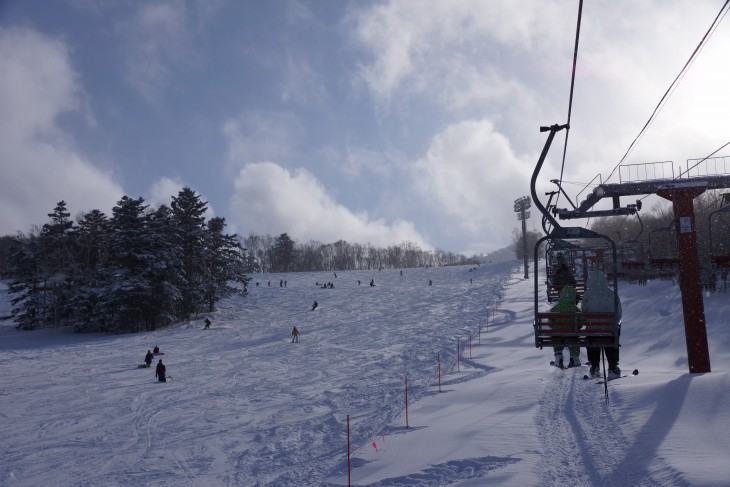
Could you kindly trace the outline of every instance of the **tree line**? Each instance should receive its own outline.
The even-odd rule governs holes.
[[[256,271],[261,273],[284,272],[299,272],[396,268],[434,267],[449,265],[476,264],[480,261],[476,256],[470,257],[437,249],[433,251],[423,250],[411,241],[382,248],[368,244],[350,243],[344,240],[339,240],[333,243],[323,243],[311,240],[305,243],[298,243],[285,232],[276,237],[269,235],[258,235],[253,232],[241,240],[251,259],[256,263]]]
[[[225,233],[225,218],[215,217],[206,221],[207,204],[191,189],[186,187],[167,205],[152,209],[140,198],[122,197],[113,208],[111,217],[96,209],[83,214],[73,221],[64,201],[60,201],[49,215],[50,221],[27,235],[2,239],[6,260],[3,276],[7,278],[12,307],[11,316],[19,329],[71,326],[78,332],[108,331],[117,333],[156,329],[205,310],[212,311],[216,302],[223,297],[245,289],[247,261],[237,236]]]

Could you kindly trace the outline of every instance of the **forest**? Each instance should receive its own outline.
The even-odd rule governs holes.
[[[226,220],[221,217],[205,218],[209,205],[191,188],[185,186],[169,204],[152,208],[141,198],[122,197],[112,209],[111,218],[98,209],[83,213],[72,219],[65,201],[60,201],[48,215],[49,221],[25,234],[0,237],[0,277],[7,281],[12,307],[11,314],[0,319],[12,319],[18,328],[28,330],[52,327],[71,327],[78,332],[104,332],[123,333],[153,330],[215,309],[216,302],[233,293],[246,294],[251,273],[266,273],[422,267],[479,263],[477,259],[449,252],[423,250],[411,242],[380,248],[367,244],[353,244],[342,240],[329,244],[317,242],[298,243],[285,232],[278,236],[249,234],[246,238],[226,233]]]

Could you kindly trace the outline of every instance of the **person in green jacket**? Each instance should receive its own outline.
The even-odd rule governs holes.
[[[565,286],[561,289],[558,303],[549,311],[564,314],[574,314],[582,312],[576,304],[576,292],[574,287],[570,286]],[[551,326],[552,328],[557,330],[574,331],[576,325],[574,319],[564,318],[560,319],[555,319]],[[568,367],[580,366],[580,347],[570,346],[569,351],[570,357]],[[555,361],[555,365],[559,367],[564,367],[563,352],[565,347],[561,346],[554,346]]]

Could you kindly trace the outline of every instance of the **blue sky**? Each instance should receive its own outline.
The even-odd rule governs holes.
[[[96,208],[108,212],[122,195],[141,196],[150,204],[166,203],[183,186],[190,186],[209,202],[211,215],[224,216],[231,232],[288,233],[297,240],[331,242],[341,239],[380,246],[409,241],[424,247],[479,254],[507,246],[517,225],[512,201],[529,193],[529,178],[545,139],[538,126],[566,121],[577,8],[575,1],[395,1],[369,2],[307,1],[250,2],[217,0],[199,1],[7,0],[0,2],[0,144],[0,234],[13,234],[44,223],[57,200],[65,200],[74,214]],[[721,1],[649,1],[637,3],[628,1],[585,2],[570,136],[564,180],[585,183],[601,172],[604,180],[624,153],[725,2]],[[730,26],[723,20],[655,122],[625,162],[636,163],[672,160],[677,164],[709,154],[730,139],[730,74],[725,47],[730,44]],[[559,177],[562,138],[551,152],[540,189],[552,190],[548,180]],[[577,184],[565,186],[572,195],[583,187]],[[539,227],[534,214],[529,227]]]

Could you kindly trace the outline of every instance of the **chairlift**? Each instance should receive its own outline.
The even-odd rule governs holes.
[[[559,131],[565,129],[568,125],[555,125],[548,127],[540,127],[542,132],[550,132],[531,179],[531,194],[534,205],[543,215],[543,227],[547,234],[537,241],[534,250],[534,318],[535,346],[541,349],[546,346],[581,347],[619,347],[620,323],[617,317],[619,299],[618,294],[616,244],[609,237],[581,227],[562,227],[551,214],[552,194],[546,208],[536,194],[536,181],[555,135]],[[613,312],[564,314],[552,312],[541,312],[539,301],[538,252],[541,244],[548,242],[548,248],[570,244],[585,249],[587,240],[593,241],[604,240],[610,249],[613,265],[613,280],[614,306]],[[565,327],[566,323],[573,325]]]
[[[643,276],[645,264],[644,251],[643,243],[639,239],[643,231],[644,226],[638,213],[636,215],[640,224],[640,228],[639,232],[635,237],[620,244],[618,251],[618,255],[621,266],[624,272],[624,276],[630,282],[634,282],[640,280]]]
[[[610,249],[608,246],[600,244],[598,245],[587,246],[584,251],[584,262],[585,260],[584,270],[586,274],[590,271],[597,270],[606,273],[605,256],[605,252]]]
[[[708,235],[710,255],[714,270],[723,269],[730,269],[730,246],[726,239],[721,242],[717,242],[717,234],[713,235],[713,216],[717,214],[727,213],[730,212],[730,205],[727,205],[717,210],[713,211],[708,218]],[[730,225],[730,218],[726,218],[723,220],[724,226],[724,235],[727,235]]]
[[[564,284],[560,279],[561,267],[565,266],[576,283],[575,287],[577,296],[580,300],[584,291],[584,275],[576,270],[584,266],[579,265],[579,260],[582,249],[577,245],[561,239],[549,240],[545,246],[546,262],[545,268],[546,276],[547,298],[548,302],[553,302],[558,300],[560,291]]]
[[[535,346],[541,349],[546,346],[609,347],[615,347],[619,346],[620,322],[616,318],[618,305],[617,274],[617,259],[613,258],[612,276],[608,283],[613,282],[614,296],[614,311],[605,313],[578,313],[569,315],[552,312],[540,312],[537,298],[538,280],[538,273],[535,271]],[[570,245],[575,252],[577,248],[586,253],[593,252],[590,247],[583,248],[563,237],[559,238],[548,235],[538,241],[538,245],[543,242],[547,242],[548,247],[559,247],[566,248]],[[607,241],[609,245],[602,247],[594,247],[604,252],[610,248],[612,255],[616,256],[616,245],[609,237],[584,229],[580,229],[593,235],[584,233],[580,236],[580,240],[585,246],[585,239],[602,239]],[[561,286],[554,283],[548,282],[548,302],[558,301]],[[585,291],[585,280],[581,275],[580,279],[576,278],[576,298],[581,299]],[[573,323],[572,328],[566,330],[566,320]],[[535,252],[535,265],[537,265],[537,246]],[[561,326],[554,327],[557,322]]]
[[[670,225],[653,229],[650,233],[649,240],[649,248],[650,256],[649,260],[651,267],[655,269],[660,279],[665,280],[673,280],[676,276],[680,261],[677,250],[677,246],[674,225]]]

